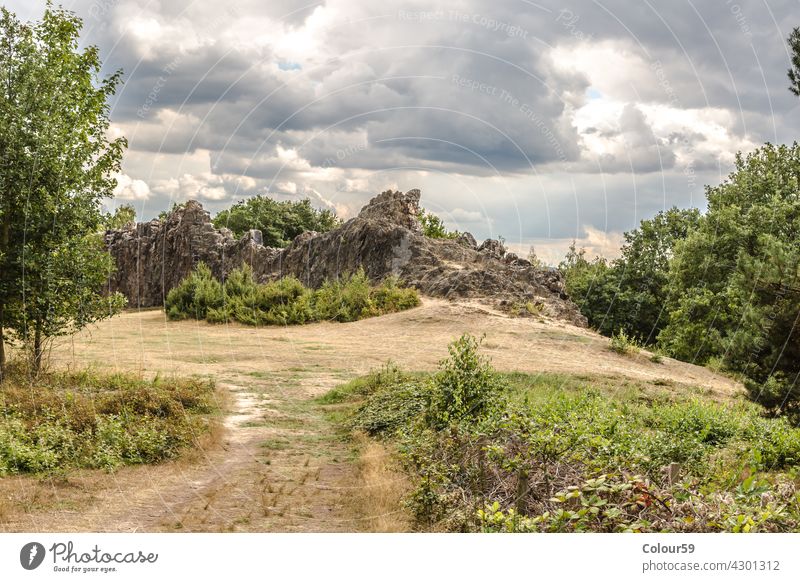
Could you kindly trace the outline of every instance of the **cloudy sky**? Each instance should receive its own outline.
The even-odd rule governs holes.
[[[450,227],[471,231],[479,238],[503,236],[514,249],[525,253],[531,244],[548,261],[556,263],[573,238],[593,252],[613,256],[623,231],[669,206],[704,206],[704,184],[717,184],[731,171],[734,154],[768,142],[790,142],[800,137],[800,101],[787,90],[788,51],[784,40],[800,20],[798,0],[580,0],[561,2],[466,0],[447,3],[341,0],[313,3],[289,0],[63,0],[62,5],[84,18],[84,43],[99,45],[107,73],[123,68],[125,83],[112,104],[113,131],[130,140],[116,201],[134,203],[141,218],[151,218],[174,201],[196,198],[213,212],[249,196],[266,192],[279,199],[311,198],[318,207],[330,207],[349,218],[373,195],[388,188],[423,190],[423,205],[441,215]],[[25,19],[40,17],[44,0],[11,0],[3,4]]]

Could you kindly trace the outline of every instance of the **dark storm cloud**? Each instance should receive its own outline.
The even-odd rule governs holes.
[[[523,236],[576,236],[587,223],[601,229],[623,230],[670,202],[700,205],[703,182],[715,182],[730,169],[715,148],[795,139],[800,131],[800,104],[786,89],[786,36],[800,21],[795,0],[654,1],[495,2],[472,0],[450,3],[337,0],[316,4],[289,1],[232,0],[224,5],[202,1],[65,0],[86,22],[86,41],[100,45],[106,71],[125,69],[125,84],[113,103],[113,119],[124,128],[134,155],[209,152],[208,195],[247,196],[263,188],[322,188],[337,189],[324,193],[356,209],[368,191],[394,179],[402,189],[410,177],[448,173],[485,180],[490,191],[499,177],[526,180],[532,176],[561,175],[542,192],[517,190],[515,196],[492,190],[483,207],[460,205],[456,183],[429,194],[431,206],[462,209],[461,216],[486,216],[482,234],[504,227]],[[709,118],[725,120],[723,130],[677,126],[657,135],[645,105],[658,104],[673,111],[712,112]],[[618,101],[620,109],[578,131],[573,116],[593,99]],[[152,184],[152,206],[189,191],[195,182]],[[568,68],[554,56],[583,48],[584,67]],[[608,79],[614,95],[602,95],[591,79]],[[32,3],[12,1],[8,7],[33,16]],[[593,153],[586,140],[604,139],[609,147]],[[597,54],[616,54],[620,61],[604,62]],[[230,176],[245,176],[257,182],[234,181]]]
[[[785,52],[781,36],[790,25],[786,21],[793,2],[771,2],[767,11],[757,2],[704,4],[607,2],[543,3],[544,9],[523,5],[471,2],[452,8],[426,4],[385,4],[368,11],[370,23],[342,21],[317,33],[336,60],[323,59],[293,76],[274,72],[278,57],[263,48],[246,52],[214,37],[214,17],[231,27],[243,16],[276,18],[294,11],[289,26],[301,26],[315,8],[304,3],[232,3],[225,11],[189,1],[161,3],[148,16],[181,23],[210,44],[181,49],[179,42],[162,42],[148,48],[149,55],[140,58],[142,39],[129,34],[119,37],[120,19],[131,17],[124,0],[74,3],[76,11],[98,16],[87,18],[87,27],[109,48],[107,67],[129,70],[126,85],[114,104],[115,119],[121,122],[156,117],[160,109],[178,110],[201,120],[208,128],[195,137],[176,134],[164,146],[170,151],[201,148],[246,151],[267,140],[278,143],[284,131],[367,130],[371,144],[378,149],[396,148],[405,160],[462,167],[474,166],[479,174],[488,165],[507,171],[529,171],[531,164],[574,160],[578,154],[578,136],[559,122],[564,110],[564,93],[582,94],[587,80],[555,73],[541,60],[549,46],[586,39],[626,41],[652,68],[660,83],[645,78],[631,89],[640,97],[684,107],[712,106],[782,114],[794,104],[784,87]],[[640,169],[661,170],[651,154],[635,153]],[[160,140],[144,139],[132,147],[158,150]],[[745,131],[747,117],[740,113],[739,131]],[[315,159],[326,159],[332,152],[319,152]],[[359,156],[351,156],[350,163],[357,167]],[[101,15],[96,7],[107,6]]]

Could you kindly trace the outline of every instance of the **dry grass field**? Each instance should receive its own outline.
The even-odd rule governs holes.
[[[605,390],[665,391],[724,400],[741,393],[738,383],[703,368],[667,359],[654,363],[646,352],[623,356],[610,351],[607,338],[560,322],[509,317],[481,305],[424,299],[423,305],[410,311],[348,323],[324,323],[290,327],[251,328],[239,325],[213,325],[195,321],[169,322],[160,310],[129,311],[59,344],[52,354],[52,367],[132,371],[146,377],[197,376],[214,378],[224,417],[198,450],[178,460],[155,465],[124,467],[112,473],[86,469],[54,477],[9,476],[0,480],[0,531],[398,531],[408,527],[398,500],[406,487],[381,446],[341,434],[314,399],[333,387],[391,361],[409,370],[432,370],[447,353],[447,344],[466,331],[484,337],[482,347],[499,371],[552,372],[584,376]]]

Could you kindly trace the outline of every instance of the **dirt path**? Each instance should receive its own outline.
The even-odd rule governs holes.
[[[222,421],[221,437],[191,459],[154,466],[128,467],[111,474],[84,470],[63,480],[41,482],[25,477],[0,480],[6,494],[22,496],[18,504],[29,508],[3,524],[6,531],[108,531],[112,532],[161,531],[282,531],[352,531],[360,529],[357,516],[347,510],[342,492],[353,486],[352,447],[338,436],[310,399],[340,382],[336,379],[299,373],[270,375],[270,379],[221,371],[216,384],[225,398],[227,414]]]
[[[422,307],[407,312],[351,323],[257,329],[234,325],[213,326],[197,321],[167,322],[162,311],[127,312],[92,329],[54,351],[55,366],[115,368],[147,374],[194,374],[212,377],[227,397],[221,403],[228,409],[219,438],[191,459],[147,467],[128,467],[111,474],[83,470],[64,479],[43,482],[26,477],[0,479],[0,529],[12,531],[360,531],[370,517],[359,515],[351,501],[359,483],[354,467],[352,446],[338,434],[312,399],[336,385],[392,360],[407,369],[430,370],[445,356],[448,342],[463,333],[485,334],[483,348],[500,370],[543,371],[602,377],[615,385],[632,381],[725,399],[740,390],[735,383],[701,368],[670,360],[653,364],[645,353],[629,358],[608,351],[607,340],[591,332],[560,323],[509,318],[479,305],[426,300]]]

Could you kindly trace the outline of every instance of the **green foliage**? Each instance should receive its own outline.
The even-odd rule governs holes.
[[[334,388],[316,399],[320,404],[337,404],[363,400],[364,397],[370,396],[386,387],[390,387],[402,382],[414,380],[416,376],[402,371],[391,361],[380,368],[372,371],[365,376],[358,377],[343,385]]]
[[[792,31],[787,39],[787,44],[791,53],[791,65],[788,71],[788,77],[790,81],[789,89],[795,96],[800,96],[800,27],[795,27]]]
[[[390,434],[407,426],[422,413],[426,410],[430,397],[430,385],[422,381],[411,378],[403,378],[387,384],[388,389],[378,390],[372,395],[361,409],[353,426],[373,436],[381,434]]]
[[[421,209],[418,216],[424,235],[430,238],[445,239],[453,239],[458,237],[460,233],[457,231],[448,231],[445,226],[441,218],[437,215],[424,209]]]
[[[453,531],[645,531],[795,531],[800,525],[800,498],[794,480],[800,460],[800,431],[783,419],[764,418],[758,406],[748,403],[726,405],[695,400],[684,402],[605,397],[585,383],[556,375],[500,374],[496,383],[507,387],[508,398],[497,399],[479,415],[472,409],[458,422],[429,424],[429,419],[437,417],[436,382],[458,365],[475,373],[483,365],[475,357],[476,340],[455,341],[450,359],[429,379],[390,367],[335,391],[330,403],[361,401],[349,426],[393,441],[414,486],[406,501],[419,527]]]
[[[136,210],[131,204],[123,204],[116,208],[114,212],[105,215],[103,222],[106,229],[112,230],[121,229],[136,222]]]
[[[454,423],[479,419],[493,413],[500,407],[502,400],[503,385],[498,374],[494,371],[488,359],[478,353],[480,341],[470,334],[465,334],[448,346],[449,357],[439,363],[439,371],[433,376],[431,383],[431,398],[427,413],[428,423],[433,427],[442,428]]]
[[[639,352],[639,347],[634,339],[628,337],[624,330],[622,330],[612,335],[609,346],[611,350],[621,355],[631,355]]]
[[[800,344],[797,340],[797,321],[800,305],[800,145],[774,147],[768,144],[745,157],[737,156],[735,170],[722,185],[707,188],[708,210],[688,237],[676,245],[669,273],[667,308],[670,312],[670,322],[660,334],[659,341],[667,352],[680,359],[703,363],[714,357],[720,358],[725,369],[745,375],[745,383],[753,398],[776,413],[800,411],[800,393],[797,389],[797,379],[800,372]]]
[[[85,371],[71,374],[43,374],[33,383],[27,375],[9,378],[0,397],[0,476],[18,473],[49,473],[84,467],[112,469],[125,464],[152,463],[175,457],[207,430],[207,415],[214,411],[213,386],[204,381],[184,379],[146,381],[125,374],[101,375]]]
[[[391,274],[383,280],[380,286],[376,287],[372,292],[372,299],[378,311],[382,313],[390,313],[402,311],[418,306],[420,303],[418,292],[413,288],[403,286],[399,278]]]
[[[40,22],[22,23],[4,7],[0,12],[0,170],[0,377],[3,371],[4,355],[3,345],[10,330],[31,355],[33,372],[40,368],[47,338],[66,334],[114,313],[124,304],[121,295],[103,296],[100,292],[113,264],[96,234],[103,227],[102,198],[112,197],[126,139],[109,140],[109,100],[121,80],[121,71],[102,79],[98,48],[94,47],[78,48],[82,21],[71,12],[48,5]]]
[[[314,304],[319,319],[332,321],[349,322],[379,314],[372,300],[372,291],[370,283],[363,270],[359,270],[356,274],[335,280],[327,280],[315,294]]]
[[[196,319],[207,319],[210,310],[219,310],[224,304],[223,286],[213,276],[209,267],[201,262],[189,276],[182,280],[180,284],[169,292],[165,304],[165,308],[170,319],[184,319],[190,317]]]
[[[285,247],[297,236],[307,231],[328,232],[342,223],[331,210],[318,210],[312,207],[309,199],[298,201],[276,201],[262,194],[239,202],[216,215],[212,221],[217,228],[229,228],[235,235],[240,236],[252,229],[261,230],[265,246]]]
[[[401,287],[397,278],[389,277],[376,287],[371,285],[363,270],[335,281],[327,281],[317,291],[306,288],[296,277],[286,277],[264,284],[256,283],[251,268],[246,264],[230,273],[224,283],[219,283],[205,264],[200,263],[195,270],[167,295],[165,309],[169,318],[175,320],[188,318],[205,319],[212,323],[222,323],[235,321],[249,325],[292,325],[324,320],[346,322],[407,309],[419,305],[419,297],[416,289]]]
[[[625,233],[625,242],[621,250],[621,257],[610,263],[600,257],[590,261],[586,259],[584,250],[576,250],[574,242],[560,268],[565,277],[567,290],[589,321],[590,325],[608,337],[617,332],[624,332],[630,337],[646,344],[653,344],[668,320],[668,313],[664,309],[666,299],[669,264],[676,243],[686,237],[699,221],[699,212],[695,209],[686,210],[672,209],[660,212],[653,219],[641,221],[639,228]]]

